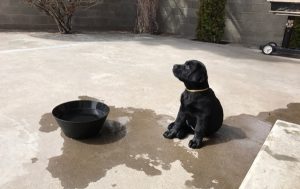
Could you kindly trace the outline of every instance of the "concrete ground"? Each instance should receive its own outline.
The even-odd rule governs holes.
[[[287,122],[279,120],[277,120],[252,165],[242,183],[239,189],[257,188],[284,189],[299,188],[300,184],[300,147],[299,149],[300,141],[300,125]]]
[[[168,188],[176,189],[191,188],[238,188],[251,165],[275,121],[279,119],[294,123],[300,124],[300,60],[276,56],[266,56],[256,50],[234,45],[218,45],[165,36],[136,35],[125,33],[110,33],[63,35],[50,33],[0,32],[0,39],[0,159],[0,188],[10,189],[39,188]],[[184,90],[184,86],[171,73],[172,66],[190,59],[198,59],[207,65],[210,85],[222,103],[225,115],[223,126],[213,138],[206,139],[204,148],[194,150],[189,149],[187,144],[191,136],[182,141],[165,139],[161,136],[166,127],[175,117],[178,110],[180,93]],[[99,137],[90,140],[78,141],[65,137],[51,116],[51,109],[59,103],[78,99],[95,99],[103,101],[112,108],[104,128]]]

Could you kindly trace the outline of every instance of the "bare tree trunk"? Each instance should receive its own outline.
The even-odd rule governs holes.
[[[71,33],[72,27],[72,18],[74,13],[77,9],[78,8],[89,8],[101,2],[103,2],[103,0],[24,0],[26,1],[32,5],[37,7],[48,15],[52,17],[54,20],[60,32],[60,33],[67,34]]]
[[[57,24],[58,28],[60,32],[61,33],[66,34],[70,34],[72,30],[72,25],[71,23],[72,15],[69,16],[68,15],[66,19],[62,18],[58,18],[54,17],[54,19]]]
[[[137,17],[136,21],[135,30],[133,30],[137,33],[145,33],[158,34],[159,32],[159,28],[157,20],[157,11],[158,13],[159,0],[137,0]]]

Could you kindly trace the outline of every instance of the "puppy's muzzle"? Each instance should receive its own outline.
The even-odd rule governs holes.
[[[180,68],[180,65],[175,64],[173,67],[173,71],[174,71]]]
[[[178,74],[180,72],[181,68],[180,69],[181,65],[175,64],[173,67],[173,72],[174,74]]]

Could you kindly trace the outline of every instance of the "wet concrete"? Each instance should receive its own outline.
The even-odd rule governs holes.
[[[279,109],[269,112],[263,112],[258,115],[259,118],[268,122],[272,124],[273,126],[278,119],[289,122],[293,123],[300,124],[300,103],[291,103],[287,105],[287,108],[283,108]]]
[[[125,164],[128,167],[143,172],[149,176],[153,176],[160,175],[162,170],[169,170],[172,162],[179,160],[186,171],[193,174],[193,179],[184,181],[187,187],[206,188],[212,187],[217,188],[237,188],[241,182],[270,130],[273,119],[289,114],[290,107],[299,110],[299,104],[289,104],[287,109],[281,109],[270,112],[262,120],[262,113],[257,116],[253,116],[244,114],[237,116],[233,116],[226,118],[222,127],[212,138],[205,139],[204,147],[193,151],[197,153],[196,156],[190,153],[177,142],[163,138],[162,134],[170,121],[175,119],[166,115],[158,115],[153,111],[148,109],[122,108],[110,107],[111,111],[103,129],[97,137],[92,139],[78,141],[68,138],[62,133],[61,134],[64,140],[63,151],[62,155],[50,158],[47,169],[54,178],[59,178],[64,188],[86,188],[91,182],[95,182],[106,176],[107,171],[119,165]],[[58,126],[50,113],[45,113],[40,120],[40,131],[45,132],[51,132],[57,130]],[[97,99],[85,96],[80,96],[79,99],[84,99],[97,100]],[[118,186],[116,183],[112,183],[112,187]],[[213,180],[217,180],[214,184]]]

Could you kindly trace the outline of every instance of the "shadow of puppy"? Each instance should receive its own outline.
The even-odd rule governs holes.
[[[181,98],[181,104],[176,120],[168,126],[168,130],[163,134],[164,137],[170,139],[177,138],[181,139],[185,137],[190,133],[195,134],[193,138],[189,143],[189,148],[200,148],[204,137],[209,136],[213,134],[222,126],[223,118],[223,110],[221,104],[211,88],[209,88],[208,79],[206,68],[204,64],[196,60],[185,61],[185,64],[181,65],[174,65],[173,70],[174,75],[181,81],[183,82],[187,89],[182,93]]]

